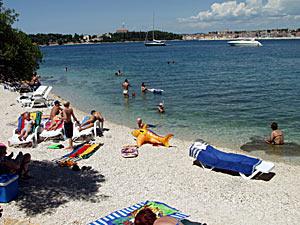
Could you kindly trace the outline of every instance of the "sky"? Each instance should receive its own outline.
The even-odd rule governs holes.
[[[19,14],[19,21],[14,24],[15,27],[27,33],[57,33],[72,34],[76,33],[83,34],[102,34],[108,32],[114,32],[123,25],[131,31],[149,30],[152,28],[153,12],[155,20],[155,29],[178,33],[205,33],[211,31],[238,30],[249,30],[283,28],[300,28],[300,0],[146,0],[47,0],[3,0],[5,8],[14,8]]]

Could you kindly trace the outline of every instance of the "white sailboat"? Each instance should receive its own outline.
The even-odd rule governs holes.
[[[166,41],[162,40],[157,40],[155,39],[154,30],[154,12],[153,14],[153,22],[152,37],[152,41],[150,40],[148,40],[148,32],[147,32],[144,44],[146,45],[144,46],[166,46],[166,42],[165,44]]]

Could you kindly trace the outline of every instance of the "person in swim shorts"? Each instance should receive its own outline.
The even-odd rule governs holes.
[[[284,144],[284,136],[283,132],[279,129],[278,128],[278,124],[275,122],[274,122],[271,124],[271,128],[272,130],[270,138],[267,139],[266,142],[267,143],[269,144],[280,145]]]
[[[129,90],[130,84],[128,80],[126,78],[122,85],[123,91],[124,98],[125,97],[129,97]]]
[[[73,127],[72,116],[74,120],[78,125],[79,123],[74,113],[72,108],[70,106],[70,102],[66,102],[65,104],[64,102],[63,116],[62,118],[64,122],[64,127],[65,135],[69,141],[69,147],[64,148],[67,149],[73,149],[73,139],[72,141],[73,133]]]

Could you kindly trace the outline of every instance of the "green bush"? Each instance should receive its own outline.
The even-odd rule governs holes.
[[[2,0],[0,0],[0,66],[0,79],[3,81],[14,81],[27,80],[31,79],[32,74],[37,70],[42,59],[42,54],[38,46],[34,45],[28,35],[23,32],[16,29],[12,28],[12,24],[17,20],[18,13],[17,15],[14,10],[6,9],[3,5]]]

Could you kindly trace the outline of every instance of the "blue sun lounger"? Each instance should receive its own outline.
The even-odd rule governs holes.
[[[201,140],[197,140],[189,149],[189,155],[197,160],[201,165],[204,169],[213,170],[214,168],[237,172],[245,179],[249,180],[255,176],[259,173],[268,173],[274,168],[274,164],[272,162],[268,162],[255,158],[246,156],[241,154],[229,153],[224,152],[217,149]]]
[[[132,206],[119,210],[118,210],[91,223],[88,225],[116,225],[125,224],[127,220],[133,223],[134,219],[132,212],[136,211],[149,204],[153,203],[157,204],[161,206],[161,208],[167,209],[169,212],[165,214],[163,211],[163,216],[169,216],[174,218],[178,220],[182,220],[188,217],[190,217],[189,216],[172,207],[171,207],[166,204],[160,202],[152,201],[147,201],[139,203],[138,203]],[[171,214],[170,212],[171,210],[172,212]]]

